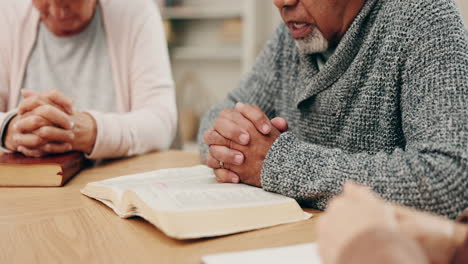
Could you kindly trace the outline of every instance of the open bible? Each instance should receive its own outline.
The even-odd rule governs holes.
[[[225,235],[240,232],[300,221],[310,218],[311,214],[304,212],[295,200],[278,194],[270,193],[258,188],[242,184],[222,184],[218,183],[212,170],[205,166],[195,166],[197,167],[185,168],[167,169],[126,176],[87,184],[82,193],[103,203],[113,209],[120,217],[125,218],[139,216],[145,219],[157,227],[168,236],[178,239],[190,239]]]

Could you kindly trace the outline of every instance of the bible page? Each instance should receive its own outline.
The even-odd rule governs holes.
[[[296,202],[293,199],[276,194],[267,192],[260,188],[241,184],[218,183],[212,169],[205,166],[200,166],[185,168],[166,169],[120,177],[99,182],[91,183],[94,185],[110,187],[122,196],[125,192],[130,191],[134,192],[143,201],[150,207],[159,211],[182,211],[247,207]]]

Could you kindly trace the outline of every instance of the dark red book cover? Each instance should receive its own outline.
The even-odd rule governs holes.
[[[55,155],[51,155],[41,158],[37,158],[27,157],[23,155],[18,153],[6,154],[0,154],[0,174],[2,171],[2,165],[17,165],[19,169],[22,165],[26,166],[33,165],[58,165],[61,167],[61,171],[57,171],[57,175],[61,175],[62,179],[60,186],[62,186],[71,178],[81,170],[85,165],[85,158],[83,153],[77,152],[71,152],[65,154]],[[42,175],[38,175],[39,178]],[[25,182],[25,187],[27,184]],[[0,185],[2,184],[0,181]]]

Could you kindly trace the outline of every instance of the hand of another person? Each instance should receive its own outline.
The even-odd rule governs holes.
[[[17,116],[10,121],[5,139],[5,145],[7,149],[22,153],[27,156],[36,157],[41,157],[49,153],[64,153],[72,150],[72,144],[74,137],[74,135],[72,131],[60,129],[38,118],[31,116]],[[26,131],[27,127],[38,126],[42,122],[44,122],[42,127],[40,127],[33,131]]]
[[[72,100],[59,91],[55,89],[48,90],[47,92],[42,93],[31,91],[32,90],[22,89],[21,93],[24,99],[20,104],[18,108],[18,115],[22,115],[28,112],[35,110],[42,106],[48,105],[53,106],[66,114],[71,115],[73,114],[73,100]]]
[[[62,153],[72,150],[71,142],[73,141],[74,135],[72,131],[73,123],[70,115],[72,112],[72,102],[58,91],[52,90],[44,94],[23,90],[22,93],[25,99],[19,106],[17,116],[10,121],[5,138],[5,146],[10,150],[20,152],[28,156],[38,157],[43,156],[48,153]]]
[[[396,213],[393,207],[376,196],[367,188],[352,183],[348,183],[344,185],[342,194],[334,198],[329,204],[325,212],[319,219],[316,228],[318,235],[318,243],[320,246],[320,254],[326,264],[335,264],[339,255],[350,242],[360,234],[379,228],[383,228],[389,231],[393,231],[397,230],[397,222]]]
[[[428,257],[432,264],[439,264],[450,263],[452,258],[454,255],[457,248],[462,245],[468,234],[468,227],[464,225],[458,224],[442,217],[416,211],[408,208],[400,207],[396,207],[396,211],[398,222],[398,226],[401,233],[409,236],[413,239],[420,245],[424,252]]]
[[[45,93],[37,93],[29,91],[24,91],[22,95],[26,98],[20,105],[18,112],[18,116],[11,121],[7,132],[6,143],[7,148],[21,152],[28,156],[40,157],[50,153],[64,153],[72,150],[90,153],[94,146],[96,138],[96,124],[93,118],[87,113],[73,112],[73,105],[71,100],[61,93],[55,90],[51,90]]]
[[[287,122],[281,118],[275,118],[271,122],[261,110],[255,106],[241,104],[237,104],[235,109],[226,109],[221,112],[219,118],[215,121],[214,130],[205,131],[205,143],[210,146],[206,160],[208,166],[214,168],[218,181],[223,182],[235,183],[242,182],[256,186],[261,186],[261,170],[265,157],[274,141],[281,133],[276,126],[283,131],[287,131]],[[224,168],[220,168],[220,161],[224,163]]]
[[[96,142],[97,134],[97,125],[95,119],[89,114],[85,112],[78,112],[73,115],[73,119],[75,124],[72,130],[75,135],[72,145],[73,150],[85,153],[90,154],[94,148]]]
[[[78,151],[89,154],[94,147],[97,135],[97,125],[93,117],[87,113],[83,112],[74,112],[73,107],[72,100],[68,98],[62,93],[56,90],[50,90],[44,94],[40,94],[29,91],[24,91],[23,95],[26,99],[37,97],[57,108],[62,109],[64,113],[70,115],[72,128],[71,131],[74,135],[71,144],[71,150]],[[49,151],[49,153],[63,153],[60,151]],[[30,109],[34,109],[33,105],[42,105],[31,103]],[[60,122],[54,125],[60,126]],[[27,109],[23,110],[27,112]],[[64,142],[63,144],[69,144]]]

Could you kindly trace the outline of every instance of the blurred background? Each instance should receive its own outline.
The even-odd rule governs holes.
[[[174,78],[176,83],[180,123],[179,121],[180,136],[185,150],[196,151],[195,137],[197,132],[199,119],[212,105],[224,99],[228,92],[236,87],[242,75],[251,68],[257,56],[281,20],[272,0],[157,0],[163,18],[168,41]]]
[[[200,118],[212,105],[224,99],[228,92],[236,87],[242,75],[251,68],[257,56],[281,20],[278,11],[271,0],[155,0],[159,6],[163,17],[170,51],[173,72],[177,90],[177,99],[179,111],[179,121],[180,140],[184,149],[190,151],[197,151],[195,140]],[[461,9],[467,26],[468,10],[468,0],[455,0]]]

